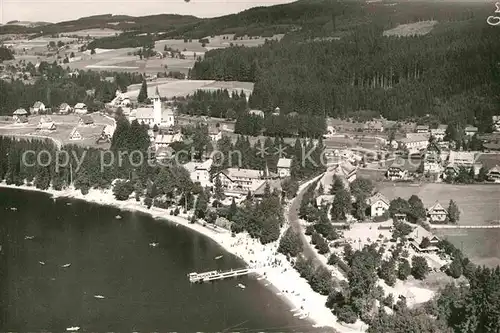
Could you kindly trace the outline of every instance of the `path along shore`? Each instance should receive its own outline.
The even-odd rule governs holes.
[[[135,211],[148,214],[154,218],[166,220],[176,224],[181,225],[199,233],[211,239],[228,252],[240,258],[250,267],[257,268],[259,273],[265,276],[266,286],[278,290],[278,295],[283,297],[293,310],[307,316],[307,320],[311,321],[314,327],[323,327],[343,333],[353,333],[358,331],[340,324],[330,310],[325,305],[327,296],[323,296],[313,291],[306,280],[302,278],[287,260],[285,256],[276,252],[279,241],[264,245],[257,240],[252,238],[246,233],[241,233],[232,238],[230,231],[213,230],[197,223],[193,224],[189,223],[187,215],[177,216],[168,215],[170,210],[153,207],[149,209],[140,202],[131,199],[124,201],[119,201],[114,198],[111,190],[101,190],[91,189],[87,195],[83,195],[80,191],[70,188],[61,191],[36,189],[36,187],[8,185],[4,182],[0,182],[0,187],[41,192],[48,194],[55,198],[62,197],[82,200],[103,205],[112,206],[125,211]],[[306,188],[313,180],[300,185],[299,192]],[[285,215],[287,218],[290,204],[286,208]],[[288,221],[282,230],[282,235],[288,226]]]

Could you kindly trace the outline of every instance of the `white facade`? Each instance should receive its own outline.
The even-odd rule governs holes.
[[[409,153],[417,153],[426,148],[429,142],[428,139],[429,139],[427,135],[419,134],[415,135],[407,136],[407,137],[400,140],[399,141],[400,148],[402,148],[407,149]]]
[[[263,172],[259,170],[247,169],[233,168],[229,168],[224,171],[219,172],[215,177],[220,177],[222,185],[225,191],[232,192],[236,192],[244,194],[257,188],[261,186],[264,181],[262,180]],[[211,183],[216,183],[213,179]]]
[[[442,141],[443,140],[445,136],[445,131],[447,131],[443,128],[439,128],[435,129],[432,129],[430,130],[431,134],[431,136],[435,138],[437,142],[438,141]]]
[[[141,107],[136,109],[131,112],[129,117],[129,121],[137,120],[139,123],[143,123],[147,125],[151,128],[155,126],[168,128],[175,125],[175,117],[172,109],[168,108],[164,110],[162,108],[162,103],[159,96],[156,96],[153,101],[153,107]]]
[[[45,112],[46,108],[43,102],[42,102],[39,101],[34,104],[32,111],[33,114],[37,114],[41,112],[41,113]]]

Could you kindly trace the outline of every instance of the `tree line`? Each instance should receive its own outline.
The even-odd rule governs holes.
[[[267,111],[279,106],[284,113],[296,112],[303,115],[327,116],[346,118],[358,110],[375,110],[388,119],[396,120],[434,115],[442,122],[456,121],[463,123],[475,124],[477,119],[487,118],[494,114],[499,102],[497,97],[500,53],[497,46],[498,31],[478,18],[467,21],[467,29],[438,29],[425,36],[400,38],[396,37],[383,37],[381,27],[357,27],[353,33],[338,40],[328,41],[323,40],[297,43],[291,41],[271,42],[259,47],[243,47],[239,46],[209,51],[202,60],[198,60],[191,71],[191,77],[197,79],[255,81],[254,91],[249,101],[250,107]],[[472,54],[475,62],[469,61]]]

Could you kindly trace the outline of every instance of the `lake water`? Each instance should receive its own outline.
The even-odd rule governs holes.
[[[313,329],[309,322],[293,317],[289,307],[271,290],[251,276],[207,284],[190,284],[186,275],[191,272],[243,267],[243,262],[223,251],[214,242],[189,230],[137,213],[120,212],[116,209],[68,199],[53,199],[45,194],[0,188],[0,243],[2,247],[0,254],[0,331],[39,331],[44,330],[60,332],[71,326],[80,326],[82,331],[142,331],[183,332],[237,330],[265,331],[308,332],[325,330]],[[158,247],[149,247],[150,242],[159,242]],[[247,286],[244,290],[237,287],[238,282]],[[103,295],[105,299],[96,299],[93,295]],[[25,236],[34,236],[33,240],[26,240]],[[115,219],[116,214],[123,216],[121,220]],[[213,258],[222,254],[220,261]],[[16,207],[18,211],[12,211],[9,207]],[[60,266],[70,264],[66,269]]]
[[[422,200],[426,208],[430,208],[437,200],[447,209],[450,199],[454,200],[457,204],[461,213],[459,224],[466,225],[488,225],[494,220],[500,220],[500,185],[457,185],[438,183],[431,183],[420,186],[398,185],[394,186],[390,183],[381,183],[379,187],[381,192],[390,200],[399,197],[407,199],[413,194],[418,195]],[[500,265],[500,229],[466,229],[444,230],[435,230],[438,237],[446,237],[456,246],[461,249],[476,264],[491,266]]]

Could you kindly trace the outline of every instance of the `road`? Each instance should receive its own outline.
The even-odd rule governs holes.
[[[307,186],[303,186],[299,191],[297,195],[293,200],[290,205],[287,214],[288,220],[291,228],[300,235],[301,240],[303,245],[303,254],[306,259],[312,260],[314,267],[322,266],[327,269],[328,269],[327,265],[320,260],[317,255],[313,248],[312,244],[310,244],[306,238],[298,216],[300,206],[303,196],[307,189]],[[314,180],[318,179],[324,175],[322,175],[315,178]],[[307,183],[310,184],[310,182]]]

